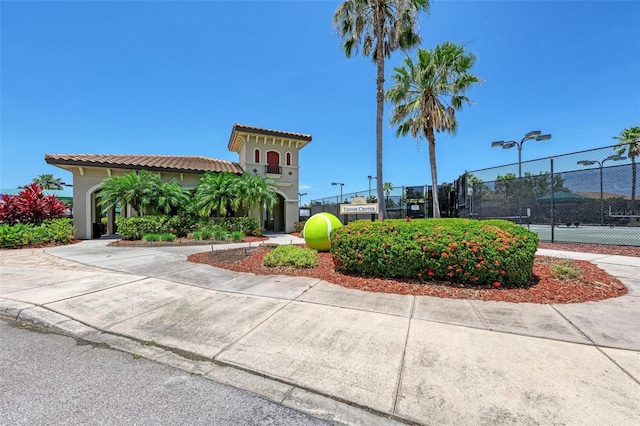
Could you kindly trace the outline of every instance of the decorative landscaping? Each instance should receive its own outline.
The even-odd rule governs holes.
[[[334,230],[331,234],[331,253],[316,253],[298,246],[281,246],[275,249],[264,246],[234,250],[216,250],[189,256],[190,261],[243,272],[313,277],[350,288],[378,292],[483,300],[541,303],[572,303],[601,300],[626,294],[628,290],[623,284],[589,262],[535,256],[538,240],[537,235],[517,225],[504,221],[475,221],[459,219],[430,220],[396,220],[376,222],[360,221]],[[309,258],[312,254],[317,260],[317,266],[310,266]],[[274,262],[273,257],[286,261]]]
[[[433,280],[426,282],[415,279],[398,279],[362,277],[346,275],[335,270],[335,264],[330,253],[318,253],[318,265],[313,268],[299,268],[290,266],[270,267],[264,265],[263,258],[274,248],[262,247],[209,251],[188,256],[189,261],[240,272],[252,273],[259,275],[283,275],[316,278],[345,287],[367,291],[400,294],[421,295],[460,299],[503,301],[517,303],[524,302],[545,304],[576,303],[601,300],[624,295],[628,290],[620,281],[612,277],[596,266],[586,261],[571,261],[572,266],[579,271],[580,279],[573,279],[553,272],[552,265],[557,262],[567,260],[536,256],[533,266],[533,275],[526,285],[518,288],[495,287],[491,285],[472,285],[439,280]]]

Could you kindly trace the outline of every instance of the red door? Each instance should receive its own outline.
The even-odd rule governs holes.
[[[267,154],[267,173],[281,174],[280,173],[280,166],[279,153],[275,151],[268,151]]]

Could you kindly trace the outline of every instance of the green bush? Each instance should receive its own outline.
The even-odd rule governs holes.
[[[160,239],[161,241],[170,242],[175,241],[177,237],[176,236],[175,234],[169,233],[164,233],[160,235]]]
[[[17,248],[31,244],[33,241],[33,225],[18,223],[13,225],[4,224],[0,224],[0,247],[5,248]]]
[[[156,233],[151,233],[149,234],[145,234],[142,238],[143,242],[144,241],[150,242],[161,241],[161,235]]]
[[[194,228],[196,223],[196,219],[192,215],[184,214],[178,214],[178,215],[169,217],[166,224],[167,230],[169,233],[173,234],[178,237],[186,237]]]
[[[501,220],[476,221],[465,219],[429,219],[425,220],[388,220],[380,222],[356,221],[331,232],[331,250],[337,271],[349,274],[390,278],[406,278],[424,280],[434,279],[481,285],[498,283],[505,286],[525,286],[532,275],[533,266],[538,240],[538,235],[512,222]]]
[[[294,225],[295,232],[301,233],[306,223],[306,221],[298,221],[300,222],[295,222]]]
[[[170,217],[162,215],[147,215],[149,216],[131,217],[127,218],[117,217],[116,220],[119,235],[126,240],[140,240],[145,234],[159,234],[169,232],[169,227],[168,222]]]
[[[240,231],[235,231],[230,234],[230,237],[232,241],[237,243],[240,242],[244,239],[245,235]]]
[[[229,235],[227,231],[227,230],[220,226],[216,226],[214,227],[213,228],[213,238],[217,241],[226,241]]]
[[[42,241],[51,243],[62,244],[69,244],[73,239],[75,230],[72,219],[62,218],[64,219],[56,219],[46,220],[39,228],[42,237]]]
[[[4,224],[0,225],[0,248],[18,248],[34,244],[46,243],[67,244],[72,241],[75,230],[70,219],[51,219],[45,220],[42,224],[35,226],[31,224],[23,224],[19,223],[12,225]]]
[[[258,218],[242,217],[225,217],[221,218],[212,218],[208,220],[222,227],[229,233],[236,231],[240,231],[246,235],[253,235],[254,231],[258,229],[261,229],[260,225],[260,221]]]
[[[312,249],[294,246],[292,245],[280,245],[267,254],[263,259],[264,265],[269,267],[280,266],[294,266],[300,268],[311,268],[317,266],[318,260],[317,251]]]

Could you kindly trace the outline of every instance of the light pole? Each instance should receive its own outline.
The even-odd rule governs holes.
[[[622,155],[616,154],[617,155],[612,155],[600,161],[594,160],[581,160],[576,163],[580,165],[587,166],[592,165],[597,163],[599,168],[600,176],[600,224],[604,226],[604,214],[603,191],[603,167],[605,162],[609,160],[616,161],[626,160]]]
[[[372,179],[376,179],[377,181],[377,177],[369,175],[368,178],[367,176],[369,183],[369,187],[368,192],[369,200],[371,197],[371,183]]]
[[[340,196],[339,201],[337,205],[337,215],[339,215],[340,209],[340,203],[342,202],[343,190],[344,183],[340,182],[332,182],[331,185],[335,186],[339,185],[340,187]]]
[[[520,142],[512,141],[496,141],[491,144],[492,147],[501,147],[504,149],[509,149],[515,146],[518,148],[518,179],[519,183],[518,206],[518,211],[519,223],[522,223],[522,147],[526,140],[534,140],[539,141],[548,140],[551,138],[551,134],[542,135],[540,130],[528,132],[522,139]]]
[[[307,195],[307,193],[300,193],[298,194],[299,196],[299,208],[302,204],[302,196]]]

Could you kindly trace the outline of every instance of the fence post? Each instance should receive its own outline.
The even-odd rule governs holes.
[[[551,224],[551,242],[554,243],[555,220],[554,203],[554,160],[552,157],[550,160],[551,192],[551,216],[550,220]]]

